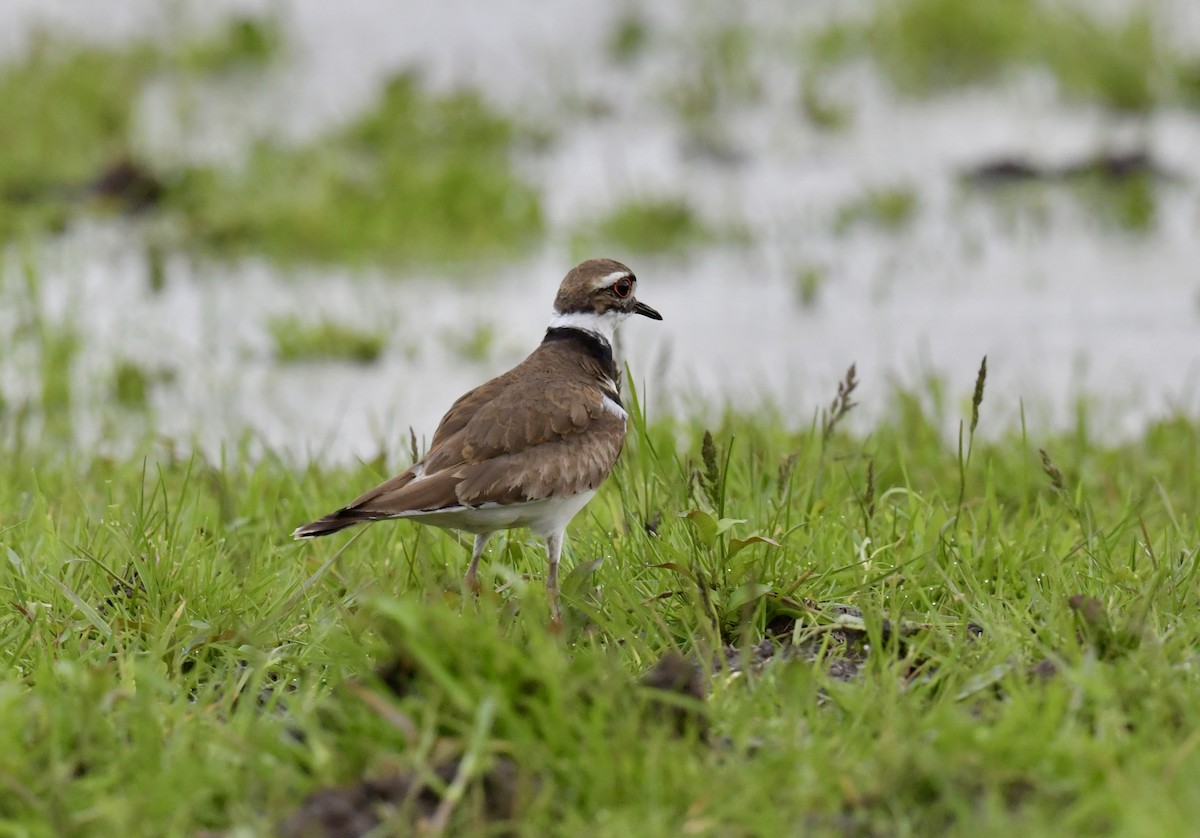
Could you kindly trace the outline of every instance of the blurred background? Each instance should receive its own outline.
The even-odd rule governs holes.
[[[497,2],[388,3],[371,0],[264,2],[4,0],[0,12],[0,412],[7,446],[47,439],[114,455],[146,442],[215,453],[230,443],[336,462],[406,451],[410,425],[426,440],[453,397],[522,358],[540,339],[560,277],[580,259],[604,254],[627,262],[640,277],[639,296],[663,312],[664,323],[629,322],[620,337],[637,386],[651,413],[711,417],[726,411],[772,410],[796,427],[811,423],[851,363],[857,363],[860,429],[903,402],[917,402],[953,434],[984,354],[990,367],[982,433],[1089,423],[1088,432],[1124,435],[1165,414],[1200,414],[1200,12],[1194,0],[940,0]]]

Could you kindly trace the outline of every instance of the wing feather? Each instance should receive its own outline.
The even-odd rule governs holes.
[[[626,418],[606,404],[615,385],[605,372],[582,353],[571,360],[545,353],[545,343],[517,367],[461,396],[441,420],[424,461],[366,492],[346,507],[296,531],[297,536],[321,535],[357,523],[466,505],[503,504],[573,494],[598,488],[615,463],[624,445]]]
[[[616,462],[624,442],[625,422],[617,416],[601,412],[585,426],[586,433],[579,431],[540,442],[517,453],[506,453],[462,468],[462,478],[457,487],[457,496],[461,503],[473,506],[488,502],[503,503],[542,499],[557,495],[569,495],[598,488]]]

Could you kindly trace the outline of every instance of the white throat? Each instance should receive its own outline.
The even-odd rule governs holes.
[[[598,314],[594,312],[575,312],[563,313],[555,312],[550,321],[548,328],[552,329],[561,328],[569,328],[588,332],[604,340],[609,346],[613,346],[615,330],[618,325],[629,313],[611,310],[602,314]]]

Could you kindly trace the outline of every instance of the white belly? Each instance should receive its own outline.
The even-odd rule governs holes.
[[[400,516],[443,528],[462,530],[476,534],[493,532],[498,530],[527,527],[542,537],[565,530],[567,525],[595,494],[597,490],[590,490],[576,495],[506,505],[487,504],[476,507],[461,507],[431,512],[421,512]]]

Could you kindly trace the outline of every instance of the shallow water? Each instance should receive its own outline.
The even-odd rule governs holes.
[[[86,341],[75,371],[76,411],[84,444],[117,447],[139,424],[108,405],[105,383],[119,357],[176,370],[175,383],[155,389],[149,425],[165,437],[197,441],[210,451],[248,431],[271,449],[338,460],[396,450],[411,426],[427,438],[454,396],[521,358],[539,339],[557,283],[571,263],[570,230],[630,196],[683,195],[709,220],[749,229],[749,243],[692,246],[685,254],[648,258],[616,253],[640,274],[639,295],[663,312],[665,321],[627,323],[621,342],[654,411],[770,403],[803,425],[829,400],[847,365],[857,362],[861,383],[856,421],[866,428],[887,408],[890,383],[917,385],[931,374],[944,378],[953,415],[969,394],[981,356],[990,359],[983,431],[1013,426],[1023,409],[1032,435],[1069,422],[1081,395],[1099,405],[1099,430],[1123,433],[1174,410],[1200,415],[1200,235],[1200,114],[1166,109],[1141,122],[1122,122],[1096,108],[1063,105],[1047,81],[1032,74],[997,90],[966,92],[922,102],[898,102],[865,66],[851,67],[834,77],[830,90],[851,105],[853,125],[841,134],[817,131],[798,114],[796,66],[781,48],[756,57],[763,97],[723,113],[723,154],[701,154],[663,98],[685,69],[699,29],[727,13],[722,7],[680,3],[653,6],[659,39],[632,70],[614,66],[604,48],[618,4],[506,2],[429,4],[401,14],[392,3],[306,1],[283,6],[293,57],[260,82],[188,91],[193,108],[185,124],[176,119],[178,91],[165,86],[146,93],[142,139],[159,156],[236,158],[254,136],[303,139],[357,113],[396,69],[418,65],[434,85],[473,84],[520,117],[554,128],[549,148],[523,153],[521,168],[543,189],[551,230],[544,247],[469,284],[427,269],[404,274],[323,269],[284,272],[262,260],[220,265],[171,256],[164,292],[151,294],[139,231],[121,222],[87,222],[36,252],[48,317],[75,323]],[[1040,210],[1010,210],[957,187],[959,169],[998,156],[1026,156],[1051,165],[1142,142],[1175,179],[1159,188],[1158,223],[1137,235],[1103,224],[1063,192],[1047,191]],[[392,337],[383,363],[362,368],[339,364],[277,365],[265,325],[273,315],[305,311],[317,299],[334,316],[386,328]],[[21,0],[0,8],[0,53],[19,51],[34,20],[91,37],[118,38],[164,25],[152,1],[118,4],[113,15],[80,3]],[[839,235],[833,228],[837,208],[868,189],[915,186],[920,206],[912,225],[896,233],[860,226]],[[10,403],[32,390],[29,352],[14,351],[0,362],[0,385]],[[454,350],[455,333],[488,324],[497,335],[490,357],[475,361]],[[784,3],[756,4],[753,23],[774,34],[801,29]],[[795,277],[811,265],[826,275],[814,306],[801,305]],[[0,288],[7,309],[20,290],[14,256]],[[602,117],[582,115],[579,102],[604,105]],[[1193,21],[1198,14],[1180,3],[1176,19]]]

